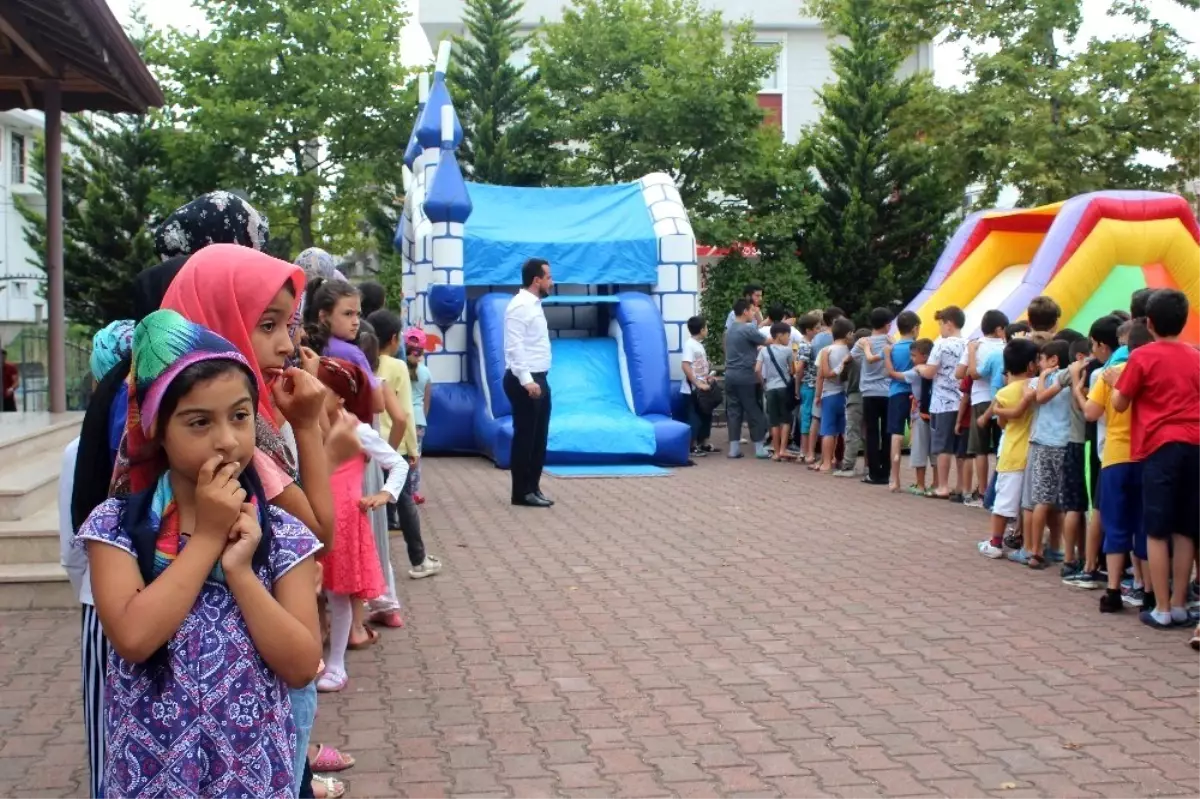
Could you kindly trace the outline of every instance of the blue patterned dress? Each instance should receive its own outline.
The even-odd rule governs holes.
[[[296,741],[287,688],[257,653],[241,611],[227,586],[210,578],[204,584],[188,617],[170,640],[168,662],[157,676],[141,665],[127,662],[112,650],[106,689],[107,757],[105,767],[106,797],[276,797],[290,799],[293,795],[293,757]],[[268,589],[289,570],[321,548],[317,539],[301,522],[275,507],[270,508],[273,539],[268,569],[259,570],[258,577]],[[132,542],[119,525],[122,499],[109,499],[92,513],[78,533],[78,539],[108,543],[133,554]]]

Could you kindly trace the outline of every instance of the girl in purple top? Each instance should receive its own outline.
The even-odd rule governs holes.
[[[309,346],[320,355],[348,361],[359,367],[368,377],[372,390],[372,412],[378,414],[383,410],[384,405],[381,385],[362,350],[356,344],[361,323],[361,298],[358,289],[344,280],[316,278],[308,284],[304,306],[304,319]]]
[[[287,688],[309,685],[319,669],[321,647],[314,592],[316,537],[292,516],[269,505],[253,467],[257,383],[245,358],[229,342],[167,310],[147,316],[135,329],[126,438],[131,460],[130,495],[105,501],[91,513],[78,532],[79,545],[86,545],[96,608],[112,647],[106,689],[105,791],[107,797],[292,797],[295,734]]]

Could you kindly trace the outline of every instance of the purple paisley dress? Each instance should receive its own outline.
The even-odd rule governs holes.
[[[258,655],[241,612],[227,586],[210,578],[205,582],[188,617],[169,642],[168,663],[157,676],[111,652],[105,696],[107,746],[105,780],[106,797],[292,797],[295,734],[287,688]],[[299,520],[274,507],[270,508],[274,541],[268,567],[259,571],[259,578],[267,588],[321,546],[315,537]],[[132,542],[119,525],[123,500],[113,498],[98,507],[80,529],[77,539],[105,542],[133,554]]]

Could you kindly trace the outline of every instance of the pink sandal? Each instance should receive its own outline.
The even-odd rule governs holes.
[[[403,628],[404,624],[403,618],[398,610],[380,610],[372,612],[369,616],[370,623],[388,628],[395,629]]]
[[[317,744],[317,755],[310,764],[313,772],[320,773],[337,773],[348,769],[354,766],[356,761],[353,757],[344,754],[335,748],[326,746],[322,744]]]

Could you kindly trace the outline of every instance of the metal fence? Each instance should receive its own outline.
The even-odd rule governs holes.
[[[20,381],[15,398],[18,410],[29,412],[44,412],[49,410],[49,353],[48,330],[45,326],[31,326],[22,330],[6,347],[8,360],[18,367]],[[90,372],[90,347],[76,342],[66,342],[66,375],[67,409],[71,411],[80,411],[85,409],[91,396],[93,380]]]

